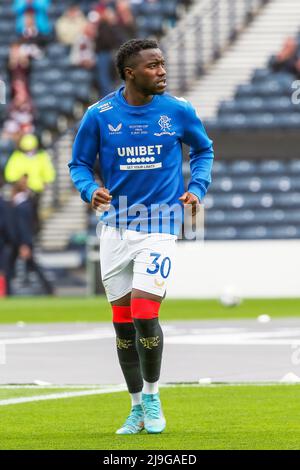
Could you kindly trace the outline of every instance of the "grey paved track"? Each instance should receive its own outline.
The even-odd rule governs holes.
[[[255,320],[174,322],[162,323],[165,335],[164,359],[161,378],[161,382],[194,381],[208,377],[214,381],[231,382],[266,381],[280,381],[283,376],[291,372],[300,376],[300,319],[273,320],[266,324],[260,324]],[[123,382],[114,345],[114,331],[112,325],[105,323],[75,323],[73,324],[45,324],[20,326],[14,325],[0,325],[0,346],[2,351],[5,343],[6,364],[2,365],[0,360],[0,384],[17,383],[33,383],[36,379],[54,384],[118,384]]]

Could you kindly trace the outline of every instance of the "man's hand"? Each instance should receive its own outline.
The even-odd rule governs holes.
[[[105,188],[100,188],[95,191],[94,192],[92,198],[92,208],[97,211],[103,211],[109,210],[110,204],[112,197],[109,193],[109,191]]]
[[[191,205],[192,207],[192,216],[195,216],[199,209],[199,206],[200,202],[197,196],[192,193],[188,192],[186,192],[178,199],[185,205]]]

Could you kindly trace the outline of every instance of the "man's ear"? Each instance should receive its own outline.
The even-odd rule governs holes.
[[[127,67],[124,68],[124,71],[125,77],[132,80],[134,77],[134,71],[132,67],[127,66]]]

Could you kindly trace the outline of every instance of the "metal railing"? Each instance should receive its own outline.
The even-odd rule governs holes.
[[[230,45],[269,0],[196,0],[187,15],[179,21],[176,27],[167,34],[161,43],[166,59],[169,72],[169,91],[173,93],[187,91],[196,78],[202,75],[211,64],[222,55],[223,51]]]

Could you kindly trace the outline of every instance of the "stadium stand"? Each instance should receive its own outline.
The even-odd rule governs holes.
[[[73,131],[86,106],[98,99],[94,69],[73,66],[70,57],[70,49],[54,37],[42,48],[43,56],[31,59],[30,90],[34,102],[36,130],[53,155],[58,177],[51,193],[47,195],[51,209],[40,235],[40,248],[48,250],[62,250],[76,247],[80,253],[79,266],[84,260],[84,246],[87,233],[85,208],[76,194],[72,192],[66,164],[69,159],[73,137]],[[132,0],[131,5],[140,37],[153,36],[162,37],[162,44],[168,60],[170,92],[176,93],[184,92],[184,96],[196,103],[206,91],[196,90],[195,84],[199,77],[210,77],[211,71],[218,68],[223,56],[237,43],[236,51],[240,47],[239,58],[243,58],[242,36],[247,31],[257,38],[256,19],[261,30],[265,29],[258,19],[265,17],[264,22],[279,0],[259,0],[235,2],[224,0],[198,0],[193,2],[181,0],[152,1]],[[265,160],[257,153],[246,160],[242,152],[237,160],[216,160],[213,175],[213,183],[204,202],[206,209],[206,228],[205,235],[207,240],[286,239],[300,237],[300,163],[295,159]],[[268,68],[261,66],[274,48],[271,39],[257,61],[254,53],[245,52],[241,70],[228,68],[237,81],[240,77],[241,83],[236,89],[233,99],[222,101],[219,105],[216,117],[207,119],[208,132],[218,131],[224,135],[232,130],[247,132],[263,129],[297,129],[300,124],[299,106],[291,102],[291,84],[297,77],[289,70],[273,71],[271,57]],[[9,47],[17,38],[15,31],[15,17],[9,0],[0,0],[0,78],[8,85],[8,74],[6,69]],[[73,1],[65,0],[52,0],[48,13],[52,26]],[[0,139],[0,171],[2,171],[14,147],[12,141]],[[95,234],[96,219],[92,213],[88,215],[88,233]],[[86,15],[95,2],[86,0],[78,3]],[[250,81],[243,83],[243,72],[253,70],[258,62],[260,67],[254,71]],[[220,86],[207,90],[208,97],[215,95],[219,100]],[[5,107],[0,104],[0,133],[5,117]],[[184,178],[189,179],[188,161],[184,161]],[[283,35],[283,29],[275,32],[279,38]],[[7,101],[9,105],[10,91],[7,85]],[[290,5],[295,0],[287,0]]]
[[[275,72],[270,68],[259,69],[254,72],[250,83],[239,86],[232,101],[221,102],[218,112],[217,118],[208,122],[209,126],[215,128],[224,129],[241,128],[245,129],[258,128],[298,128],[300,125],[300,108],[298,104],[292,101],[291,97],[294,83],[297,77],[287,71]]]
[[[206,209],[206,239],[216,240],[251,239],[291,239],[300,237],[300,160],[276,160],[272,161],[244,160],[238,161],[236,160],[232,162],[216,161],[213,175],[214,181],[204,202]]]

